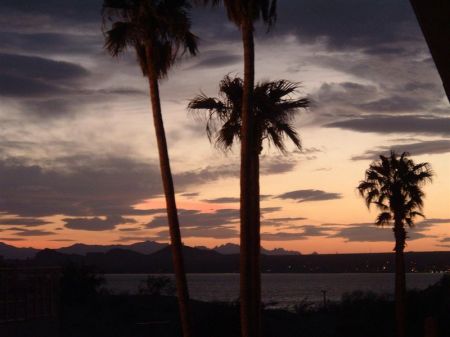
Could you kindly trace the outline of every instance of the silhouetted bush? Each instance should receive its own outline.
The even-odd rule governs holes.
[[[317,308],[317,307],[315,303],[311,301],[309,301],[307,297],[305,297],[298,303],[293,308],[295,313],[300,315],[305,314],[309,314],[316,310]]]
[[[90,302],[96,298],[101,293],[107,292],[103,286],[105,285],[105,278],[99,274],[91,267],[77,265],[72,263],[65,266],[62,271],[61,286],[61,299],[64,304],[67,305],[78,303]]]
[[[168,277],[162,276],[156,276],[148,275],[147,279],[141,282],[138,289],[138,293],[143,295],[158,296],[164,295],[165,296],[171,296],[175,295],[176,290],[175,285],[172,279]]]
[[[416,333],[417,336],[423,336],[424,325],[426,320],[431,321],[437,324],[438,336],[450,336],[450,274],[445,274],[437,283],[421,291],[416,290],[408,292],[408,303],[407,301],[409,326],[412,336]],[[419,330],[421,334],[415,332]]]

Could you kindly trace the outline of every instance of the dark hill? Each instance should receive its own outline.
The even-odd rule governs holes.
[[[287,255],[283,256],[261,255],[262,272],[281,273],[315,273],[394,272],[394,253],[378,253],[374,254]],[[70,261],[94,266],[105,273],[172,273],[172,257],[170,248],[166,247],[155,253],[147,255],[124,249],[114,249],[105,253],[89,253],[85,256],[70,254],[65,254],[47,249],[37,254],[35,262],[41,265],[61,265]],[[187,273],[233,273],[239,271],[239,255],[223,255],[211,250],[199,249],[185,246],[183,249]],[[450,252],[411,252],[405,254],[407,272],[419,272],[450,271]]]
[[[126,249],[143,254],[151,254],[159,250],[168,246],[167,244],[153,241],[145,241],[143,242],[139,242],[128,245],[90,245],[79,243],[74,244],[70,246],[57,249],[57,251],[63,253],[85,255],[89,253],[105,253],[113,249]]]
[[[33,258],[35,255],[39,250],[34,248],[22,248],[16,247],[0,242],[0,256],[2,256],[6,259],[22,259]]]

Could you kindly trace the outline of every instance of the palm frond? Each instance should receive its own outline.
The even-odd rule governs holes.
[[[421,187],[425,182],[430,181],[433,175],[430,165],[426,163],[415,164],[407,152],[402,153],[400,156],[392,150],[388,156],[381,155],[379,159],[370,164],[369,168],[365,174],[365,180],[361,181],[357,188],[364,199],[368,207],[372,204],[376,205],[382,212],[377,217],[375,223],[379,225],[384,225],[394,221],[397,231],[402,231],[405,224],[411,227],[414,226],[414,219],[419,216],[424,217],[422,213],[424,193]]]
[[[300,137],[292,124],[296,115],[301,108],[308,108],[309,100],[305,98],[297,98],[293,96],[299,85],[298,83],[281,80],[273,82],[266,81],[256,85],[254,91],[254,108],[255,128],[253,132],[257,140],[258,154],[262,149],[262,141],[266,140],[282,152],[286,152],[285,139],[291,140],[296,147],[301,149]],[[208,97],[202,94],[195,97],[188,103],[188,111],[196,113],[200,111],[206,112],[207,134],[210,140],[214,138],[217,147],[227,150],[231,148],[235,140],[240,140],[241,113],[243,90],[243,79],[226,75],[219,84],[219,97]]]
[[[390,212],[381,212],[377,217],[375,223],[378,226],[382,226],[390,225],[391,219],[392,221],[392,216]]]
[[[190,31],[191,25],[191,20],[189,16],[190,3],[186,0],[162,0],[158,1],[138,0],[104,0],[102,9],[103,23],[103,29],[105,37],[105,47],[114,57],[131,47],[136,51],[143,74],[147,77],[149,67],[152,66],[152,72],[159,78],[165,77],[173,64],[186,52],[192,55],[197,54],[197,37]]]
[[[136,34],[136,30],[133,24],[128,22],[115,22],[110,30],[105,32],[105,49],[113,56],[117,56],[128,48],[136,43],[137,38]]]

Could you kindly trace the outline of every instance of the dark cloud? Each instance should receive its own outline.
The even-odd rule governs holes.
[[[238,165],[232,164],[217,166],[208,166],[204,168],[196,170],[185,172],[179,173],[174,179],[176,185],[188,181],[207,182],[218,179],[223,178],[227,178],[232,177],[239,178],[239,169]]]
[[[242,56],[233,54],[224,50],[220,51],[210,51],[200,54],[200,60],[188,69],[211,68],[216,68],[223,67],[238,63],[242,60]]]
[[[0,28],[6,30],[8,22],[10,29],[33,31],[43,29],[59,31],[62,27],[67,29],[75,27],[82,28],[88,25],[95,25],[100,31],[101,19],[101,12],[102,0],[67,0],[63,2],[55,0],[47,0],[36,2],[31,5],[28,0],[2,0],[0,7],[4,20],[0,21]]]
[[[10,53],[29,53],[50,54],[58,53],[83,54],[91,52],[97,52],[102,49],[103,41],[103,36],[99,30],[97,35],[83,34],[57,33],[22,33],[6,31],[0,33],[0,50],[7,51]]]
[[[439,240],[441,242],[450,242],[450,237],[446,237]]]
[[[257,36],[264,39],[275,35],[294,34],[304,42],[325,41],[330,48],[369,47],[373,49],[380,44],[414,39],[420,32],[409,3],[401,1],[338,0],[331,3],[326,0],[301,0],[297,1],[282,0],[278,2],[278,20],[271,34],[266,35],[263,27]],[[101,0],[67,0],[63,3],[55,0],[44,0],[29,6],[29,2],[25,0],[3,0],[0,5],[0,10],[9,21],[4,21],[3,27],[11,26],[21,30],[29,30],[33,27],[57,30],[63,27],[67,29],[75,24],[82,27],[88,26],[99,31],[101,22]],[[202,42],[210,44],[216,41],[240,40],[237,28],[229,24],[223,7],[215,10],[196,8],[193,14],[194,30],[203,38]],[[25,15],[29,20],[23,20]]]
[[[329,235],[330,231],[335,231],[337,227],[336,226],[324,225],[318,225],[320,226],[314,225],[305,225],[298,227],[303,230],[303,234],[308,237],[323,236]]]
[[[152,198],[162,196],[159,167],[156,162],[144,162],[128,158],[110,157],[98,158],[90,156],[73,156],[71,157],[62,157],[44,165],[28,162],[24,159],[14,158],[0,160],[0,212],[25,218],[40,218],[48,216],[59,215],[76,218],[90,218],[101,217],[149,215],[165,214],[165,209],[136,209],[132,206]],[[218,179],[222,174],[217,174],[218,168],[213,168],[212,173],[205,168],[201,174],[197,171],[175,174],[176,187],[180,190]],[[180,216],[195,226],[196,221],[211,221],[216,224],[238,218],[238,210],[220,210],[215,213],[203,213],[196,211],[184,211]],[[69,227],[80,226],[84,228],[90,226],[94,221],[82,220],[69,223]],[[107,221],[98,221],[98,226],[108,227],[114,226]],[[263,208],[261,212],[270,212],[277,211],[281,208]],[[158,216],[155,221],[163,221]]]
[[[188,238],[188,237],[207,238],[225,239],[236,238],[239,234],[236,228],[236,225],[239,220],[239,209],[222,209],[209,212],[204,212],[197,210],[187,210],[181,209],[179,212],[179,219],[183,237]],[[147,228],[167,228],[167,219],[165,215],[163,216],[156,216],[147,224]],[[169,234],[167,230],[159,231],[153,239],[160,240],[167,240]]]
[[[314,116],[320,121],[321,117],[328,124],[330,119],[342,119],[336,123],[351,121],[353,123],[360,120],[371,119],[365,125],[370,126],[374,119],[386,118],[384,123],[389,124],[388,118],[398,117],[399,113],[416,118],[433,118],[433,116],[420,116],[425,111],[430,111],[440,106],[441,90],[436,83],[413,81],[403,74],[396,74],[396,78],[390,78],[392,71],[383,69],[382,61],[367,59],[365,63],[376,63],[381,69],[374,67],[378,74],[367,77],[372,81],[378,82],[379,86],[351,82],[331,83],[324,83],[312,96],[316,106],[316,110],[320,112],[319,116]],[[339,65],[336,70],[347,72],[354,71]],[[386,71],[386,78],[376,78],[379,74]],[[403,120],[402,124],[405,124],[404,120],[405,116],[399,115]],[[426,77],[423,81],[430,81]],[[345,116],[349,120],[342,120]],[[419,115],[411,115],[415,112]]]
[[[226,226],[221,226],[217,227],[197,227],[181,228],[181,234],[183,238],[202,238],[225,239],[234,239],[239,237],[239,233],[234,227]],[[154,237],[150,238],[153,240],[169,240],[169,230],[159,231]]]
[[[117,87],[109,87],[97,89],[88,89],[88,82],[92,80],[90,72],[80,65],[73,63],[35,56],[0,53],[0,95],[20,105],[24,116],[38,117],[42,118],[70,116],[74,113],[82,111],[86,105],[106,101],[110,102],[112,98],[124,96],[134,96],[147,94],[143,91],[131,88]]]
[[[239,237],[239,232],[233,227],[222,226],[215,228],[210,228],[196,227],[182,230],[183,237],[209,238],[220,239],[231,239]]]
[[[316,237],[320,236],[325,237],[330,235],[330,232],[334,232],[337,228],[335,226],[327,225],[289,225],[291,226],[282,227],[280,231],[273,233],[266,232],[261,234],[262,240],[267,241],[287,241],[304,240],[308,239],[312,237]],[[290,231],[284,231],[288,229]]]
[[[208,212],[202,212],[198,210],[188,210],[180,209],[179,212],[179,219],[181,227],[192,227],[211,228],[215,228],[231,224],[236,222],[239,218],[239,209],[222,209],[207,213]],[[167,227],[167,218],[164,214],[153,218],[147,226],[149,228]]]
[[[184,185],[188,182],[195,181],[199,183],[204,183],[224,178],[239,178],[239,167],[238,163],[233,163],[217,166],[209,166],[199,169],[185,172],[181,172],[175,175],[174,179],[176,185]],[[261,166],[260,171],[261,175],[265,175],[280,174],[291,171],[295,168],[297,161],[293,157],[271,156],[264,156],[261,160]]]
[[[403,54],[407,52],[404,48],[388,46],[379,45],[377,46],[371,47],[364,49],[364,53],[368,54],[369,55],[379,55],[383,56],[388,55],[394,55],[398,56]]]
[[[0,211],[25,217],[40,217],[54,215],[79,216],[135,215],[144,215],[150,213],[144,210],[136,210],[132,206],[147,198],[160,195],[161,191],[159,168],[155,163],[145,163],[123,158],[97,158],[76,156],[58,159],[59,168],[47,168],[34,164],[30,164],[18,159],[12,159],[0,161]]]
[[[359,47],[367,47],[392,42],[403,39],[410,39],[416,37],[420,32],[413,13],[409,3],[401,1],[341,0],[330,2],[326,0],[306,0],[294,1],[284,0],[279,2],[278,14],[279,18],[275,29],[275,33],[292,33],[297,35],[301,40],[310,41],[324,40],[331,49],[341,49]]]
[[[290,199],[295,200],[298,202],[323,201],[326,200],[330,200],[341,199],[342,195],[339,193],[335,193],[327,192],[320,190],[307,189],[305,190],[298,190],[285,193],[276,197],[282,199]]]
[[[81,66],[76,64],[63,61],[58,61],[35,56],[29,56],[14,54],[8,54],[0,53],[0,74],[4,75],[8,75],[19,78],[23,78],[47,81],[55,81],[61,83],[66,83],[69,81],[77,80],[86,76],[89,74],[87,70]]]
[[[308,218],[300,217],[281,217],[277,218],[273,218],[267,219],[265,221],[283,222],[289,222],[296,221],[305,220]]]
[[[304,235],[304,233],[283,232],[282,232],[279,232],[275,233],[262,233],[261,236],[261,240],[266,241],[289,241],[304,240],[308,237]]]
[[[448,218],[428,218],[423,220],[418,223],[420,226],[424,226],[424,225],[428,226],[432,226],[438,224],[450,224],[450,219]]]
[[[374,99],[377,97],[379,91],[375,85],[369,85],[352,82],[330,83],[327,82],[322,84],[318,90],[314,93],[313,97],[317,104],[324,105],[328,104],[339,105],[343,104],[348,105],[353,105],[358,102]]]
[[[282,207],[261,207],[261,209],[260,210],[263,215],[266,213],[270,213],[277,212],[282,210]]]
[[[209,203],[237,203],[241,200],[239,198],[233,197],[220,197],[222,198],[208,199],[202,200]]]
[[[181,196],[190,198],[199,196],[201,194],[197,192],[191,192],[189,193],[184,193],[180,194]]]
[[[378,159],[380,154],[384,155],[388,154],[390,150],[394,150],[399,153],[408,152],[412,155],[433,154],[450,153],[450,140],[434,140],[432,141],[423,141],[414,143],[406,144],[400,144],[389,146],[382,146],[377,148],[373,150],[369,150],[362,154],[351,158],[353,160],[371,160]]]
[[[21,237],[36,236],[43,236],[52,235],[56,233],[46,230],[35,229],[15,228],[11,228],[8,230],[15,230],[14,235]]]
[[[83,95],[81,87],[82,81],[88,78],[89,73],[86,69],[79,65],[63,61],[58,61],[35,56],[30,56],[0,53],[0,96],[13,99],[22,106],[25,116],[33,115],[42,117],[57,116],[63,116],[80,106],[87,98],[73,97],[75,95]]]
[[[389,96],[391,97],[384,98],[366,103],[360,104],[359,107],[365,111],[381,113],[386,112],[392,113],[393,112],[407,112],[422,111],[425,109],[425,105],[423,101],[419,98],[414,99],[409,96]]]
[[[52,223],[50,222],[42,219],[32,218],[0,218],[0,226],[14,226],[33,227],[40,226]]]
[[[352,76],[357,83],[350,82],[338,83],[324,83],[312,96],[315,103],[315,123],[321,125],[341,121],[345,118],[351,120],[393,115],[394,118],[401,114],[416,114],[420,117],[424,117],[425,112],[432,112],[443,115],[448,115],[449,109],[448,104],[444,100],[445,94],[434,65],[428,55],[428,51],[419,31],[414,37],[418,40],[414,42],[399,41],[398,43],[376,45],[374,48],[403,48],[404,52],[398,53],[393,52],[382,54],[374,53],[370,54],[364,53],[359,49],[350,50],[342,53],[327,53],[306,57],[307,64],[314,64],[322,69],[326,68]],[[385,129],[380,126],[380,133]],[[368,128],[372,122],[367,122]],[[380,116],[372,116],[376,113]]]
[[[297,160],[291,157],[275,156],[270,156],[264,157],[264,155],[261,159],[260,172],[263,175],[280,174],[293,171],[297,164]]]
[[[261,194],[260,196],[260,200],[262,201],[267,200],[273,197],[273,195],[269,195]]]
[[[0,242],[5,241],[9,241],[14,242],[12,241],[16,242],[28,240],[26,238],[16,237],[9,237],[11,238],[5,237],[0,237]]]
[[[119,228],[119,231],[124,232],[135,232],[140,231],[144,228],[138,227],[132,227],[128,228]]]
[[[369,223],[364,224],[353,224],[346,227],[342,228],[332,235],[328,236],[330,238],[342,238],[349,242],[392,242],[394,239],[394,235],[390,227],[378,227]],[[408,240],[410,241],[428,237],[432,237],[432,236],[424,234],[418,229],[414,230],[410,230],[408,233]]]
[[[285,226],[290,223],[305,220],[308,218],[298,217],[280,217],[278,218],[273,218],[263,219],[262,222],[262,226],[271,227],[280,227]]]
[[[266,34],[266,28],[261,25],[257,25],[257,39],[264,40],[288,34],[296,36],[303,43],[311,43],[320,42],[324,43],[331,49],[365,48],[368,53],[381,53],[381,47],[385,47],[385,53],[389,52],[387,44],[392,44],[396,42],[415,41],[419,35],[420,31],[413,12],[409,3],[401,1],[341,0],[330,2],[326,0],[278,0],[278,19],[276,24],[269,34]],[[228,25],[223,9],[212,10],[197,10],[194,14],[194,21],[200,35],[206,39],[209,45],[218,40],[222,41],[239,40],[236,28]]]
[[[65,223],[65,227],[71,229],[80,230],[95,231],[99,231],[112,230],[117,226],[123,224],[127,224],[136,223],[136,220],[129,218],[125,218],[121,216],[108,216],[104,219],[98,217],[90,218],[64,218],[63,220]]]
[[[376,226],[372,223],[363,223],[359,224],[352,224],[345,226],[335,225],[335,232],[327,237],[330,238],[342,238],[349,242],[392,242],[394,239],[394,235],[390,226],[381,227]],[[435,236],[427,233],[431,228],[439,224],[450,224],[450,219],[438,218],[429,218],[416,223],[414,227],[407,230],[407,240],[411,241],[424,238],[434,238]]]
[[[0,74],[0,96],[13,97],[39,97],[43,95],[61,95],[67,92],[65,89],[54,84],[46,83],[43,81],[30,78],[13,76],[9,74]]]
[[[374,115],[376,116],[367,116],[360,118],[345,120],[327,124],[326,127],[344,129],[362,132],[384,133],[388,134],[393,133],[408,133],[432,135],[439,135],[450,136],[450,129],[448,126],[450,123],[450,118],[427,116],[417,116],[413,115],[401,116],[391,116],[393,117]]]
[[[162,195],[159,167],[156,162],[144,162],[126,158],[111,157],[99,158],[88,156],[73,156],[56,159],[53,166],[29,163],[23,159],[13,158],[0,160],[0,212],[16,215],[22,217],[42,217],[56,215],[63,215],[71,217],[125,216],[164,214],[165,209],[136,209],[132,206],[145,200]],[[205,176],[197,173],[186,172],[175,176],[176,186],[181,191],[185,188],[207,182],[219,178],[214,174]],[[218,213],[224,216],[227,211],[222,211]]]

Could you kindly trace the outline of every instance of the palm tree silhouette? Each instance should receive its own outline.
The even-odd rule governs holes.
[[[183,336],[188,337],[192,336],[190,319],[189,302],[189,297],[182,253],[182,244],[173,183],[161,109],[159,90],[159,80],[167,76],[168,71],[182,53],[188,52],[192,55],[197,54],[197,38],[190,31],[191,23],[188,13],[190,7],[188,2],[183,0],[103,0],[103,29],[105,36],[105,47],[112,56],[117,56],[130,48],[135,49],[143,75],[147,77],[149,82],[152,111],[159,155],[161,173],[166,202],[168,220],[177,292]]]
[[[276,20],[276,0],[193,0],[197,3],[217,5],[223,3],[227,11],[228,17],[241,31],[244,55],[244,72],[242,106],[241,147],[240,192],[240,290],[241,316],[241,331],[243,336],[257,337],[261,335],[260,314],[260,306],[255,298],[259,298],[258,280],[252,280],[251,276],[259,272],[257,263],[251,261],[251,256],[258,256],[259,249],[257,235],[260,219],[258,201],[253,197],[254,193],[252,189],[255,184],[251,158],[255,156],[255,139],[251,137],[254,124],[253,117],[251,113],[253,104],[253,91],[255,83],[255,57],[254,34],[254,22],[261,19],[270,28]]]
[[[282,80],[271,82],[264,82],[257,84],[253,91],[253,114],[254,125],[249,136],[255,140],[251,153],[251,171],[254,179],[251,186],[252,199],[257,201],[255,207],[259,215],[260,190],[259,185],[259,156],[263,148],[263,142],[267,141],[281,151],[286,153],[285,142],[286,137],[292,141],[298,149],[302,148],[300,139],[292,124],[298,109],[309,107],[309,100],[305,98],[293,98],[300,84]],[[203,94],[197,96],[190,101],[188,107],[190,111],[204,113],[206,120],[206,130],[209,140],[225,151],[231,149],[236,140],[242,141],[242,120],[245,85],[241,78],[225,76],[219,86],[219,98],[208,97]],[[250,251],[251,255],[245,257],[251,266],[251,270],[246,270],[249,274],[252,290],[247,299],[250,303],[242,303],[251,306],[252,311],[241,310],[242,319],[246,324],[247,330],[242,329],[243,336],[257,336],[260,331],[261,290],[260,269],[260,224],[259,219],[252,224],[252,245],[257,248]],[[245,250],[244,254],[250,254]],[[241,259],[243,253],[241,249]]]
[[[257,84],[254,90],[254,113],[255,127],[252,133],[256,141],[256,154],[261,155],[264,140],[273,145],[283,153],[287,153],[284,141],[285,136],[291,140],[297,148],[301,150],[301,142],[298,134],[292,124],[300,108],[307,109],[310,105],[309,98],[291,98],[296,93],[300,87],[299,83],[292,82],[285,80],[278,81],[266,81]],[[230,150],[236,140],[241,141],[241,111],[243,92],[243,82],[242,78],[226,75],[219,85],[219,98],[209,97],[204,94],[197,95],[188,103],[188,109],[194,113],[200,112],[206,119],[206,132],[209,140],[219,148],[225,151]]]
[[[428,163],[415,164],[409,157],[408,153],[404,152],[399,157],[393,150],[389,156],[381,155],[379,160],[373,162],[365,173],[365,180],[361,181],[357,188],[364,199],[368,208],[373,204],[382,212],[377,216],[375,224],[379,226],[393,225],[393,229],[395,240],[395,291],[396,313],[396,328],[398,337],[406,337],[406,291],[404,253],[407,235],[406,226],[414,227],[414,219],[418,216],[425,217],[422,213],[424,194],[421,187],[427,182],[431,182],[433,174]]]

